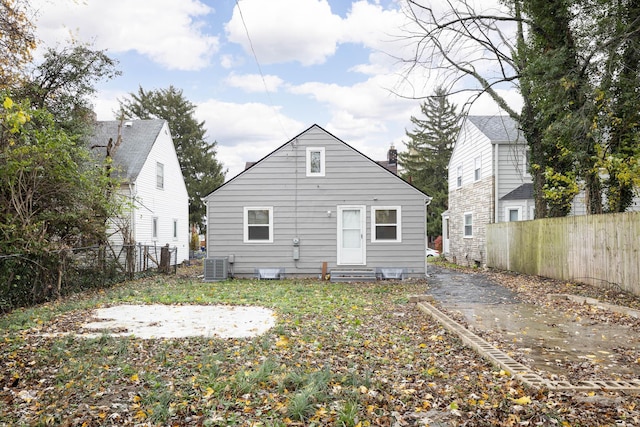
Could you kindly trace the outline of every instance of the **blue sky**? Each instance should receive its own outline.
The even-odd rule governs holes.
[[[54,46],[72,39],[93,44],[94,48],[107,50],[108,55],[118,60],[122,76],[100,85],[94,106],[100,120],[112,120],[119,101],[142,86],[145,90],[166,88],[172,85],[183,90],[185,97],[196,105],[197,118],[205,121],[208,140],[217,142],[218,158],[228,170],[227,180],[243,170],[245,162],[258,160],[313,124],[318,124],[374,160],[383,160],[391,143],[402,151],[406,140],[405,129],[411,129],[410,116],[419,114],[420,101],[402,96],[429,96],[434,88],[434,77],[425,72],[406,75],[403,67],[393,57],[410,55],[411,47],[402,37],[407,20],[402,11],[403,1],[395,0],[153,0],[33,0],[31,4],[38,8],[38,33],[43,45]],[[471,109],[474,114],[493,114],[499,111],[490,101],[481,98]],[[462,93],[451,101],[462,104],[469,95]],[[491,5],[495,0],[479,0]]]

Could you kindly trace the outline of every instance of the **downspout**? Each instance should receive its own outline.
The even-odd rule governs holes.
[[[499,191],[499,144],[494,142],[493,152],[494,150],[493,156],[494,178],[494,214],[493,223],[498,223],[499,205],[499,197],[498,199]]]
[[[425,222],[424,245],[424,254],[423,258],[424,260],[424,264],[425,278],[428,277],[428,264],[427,259],[428,237],[427,231],[428,227],[428,205],[432,202],[432,198],[427,196],[425,199]]]
[[[135,244],[137,240],[136,229],[136,209],[134,208],[135,204],[135,195],[134,191],[135,187],[135,184],[130,182],[129,184],[130,210],[131,237],[133,241],[130,243]]]

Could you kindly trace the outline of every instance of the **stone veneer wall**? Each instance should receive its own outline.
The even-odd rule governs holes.
[[[494,209],[493,176],[492,176],[449,192],[449,211],[450,231],[449,238],[450,242],[449,255],[452,261],[462,265],[472,266],[478,263],[482,266],[486,264],[486,225],[494,222],[493,213]],[[473,212],[473,238],[464,238],[464,213]]]

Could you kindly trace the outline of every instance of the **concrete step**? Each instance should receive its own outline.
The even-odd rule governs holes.
[[[376,273],[375,269],[331,269],[330,272],[330,278],[331,282],[364,282],[375,281],[377,280]]]

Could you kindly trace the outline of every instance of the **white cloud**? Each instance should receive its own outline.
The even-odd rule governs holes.
[[[218,142],[218,158],[222,160],[225,168],[230,169],[227,178],[231,178],[244,170],[245,162],[259,160],[304,130],[303,124],[280,113],[279,108],[257,103],[236,104],[214,100],[210,100],[197,104],[196,115],[198,120],[204,120],[208,131],[209,138]]]
[[[320,64],[335,53],[343,26],[339,16],[332,14],[329,4],[326,0],[242,0],[234,9],[232,18],[225,26],[229,41],[240,44],[249,55],[254,50],[259,61],[264,64],[297,61],[304,65]],[[247,37],[247,29],[252,43],[252,47]],[[246,31],[242,17],[246,26]]]
[[[213,11],[209,7],[197,0],[158,0],[151,2],[144,2],[121,0],[78,2],[71,0],[59,0],[55,2],[44,0],[33,0],[33,6],[39,10],[39,18],[37,24],[39,37],[48,45],[65,42],[71,37],[87,42],[92,42],[96,48],[118,53],[122,52],[135,51],[168,69],[185,70],[194,70],[201,69],[209,65],[212,56],[219,48],[219,41],[217,37],[204,33],[204,18]]]
[[[271,93],[277,92],[280,86],[284,83],[282,79],[277,76],[271,75],[264,75],[264,77],[258,74],[237,75],[233,73],[225,79],[225,83],[232,87],[240,88],[246,92],[259,92],[264,93],[266,90]]]

